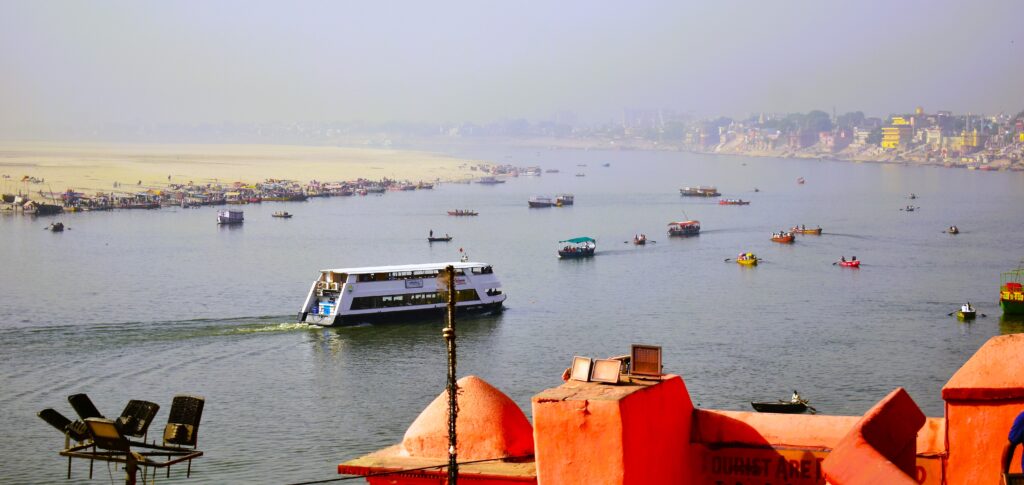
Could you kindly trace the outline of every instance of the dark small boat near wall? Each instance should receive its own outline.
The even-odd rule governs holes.
[[[783,401],[779,401],[771,402],[751,402],[752,407],[758,412],[767,413],[796,414],[807,412],[807,405],[803,402],[797,402]]]

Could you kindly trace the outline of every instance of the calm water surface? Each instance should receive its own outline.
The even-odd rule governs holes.
[[[445,385],[445,357],[440,322],[319,329],[291,323],[313,279],[321,268],[458,260],[461,247],[475,260],[493,264],[509,296],[506,313],[459,321],[459,374],[478,374],[511,396],[529,414],[529,396],[555,384],[574,354],[601,357],[626,353],[631,342],[663,345],[666,370],[683,375],[695,402],[704,407],[747,411],[751,399],[779,399],[797,388],[824,414],[860,414],[896,386],[905,386],[928,415],[941,416],[940,388],[952,374],[989,336],[1024,331],[1024,324],[1001,321],[996,300],[1000,272],[1013,268],[1024,254],[1021,232],[1023,174],[829,162],[715,157],[676,153],[545,151],[482,148],[458,153],[486,160],[561,169],[561,173],[515,179],[501,186],[439,185],[435,190],[245,206],[244,227],[216,227],[214,208],[63,215],[70,230],[58,235],[42,230],[50,219],[0,217],[0,410],[2,481],[49,483],[63,480],[65,462],[56,455],[63,438],[33,415],[48,406],[73,415],[65,396],[86,391],[106,415],[117,415],[129,398],[152,400],[163,406],[152,429],[158,436],[174,393],[196,393],[208,398],[198,442],[207,455],[194,464],[190,481],[179,466],[171,481],[188,483],[289,482],[335,477],[336,463],[400,441],[407,425]],[[597,238],[599,255],[590,261],[559,261],[556,241],[581,234]],[[716,184],[725,196],[753,200],[750,206],[738,207],[678,196],[681,185]],[[800,237],[789,247],[769,242],[770,232],[797,224],[822,225],[825,235]],[[575,192],[575,207],[528,210],[528,196]],[[701,220],[704,232],[693,239],[668,239],[665,224],[688,217]],[[965,299],[990,316],[965,325],[946,315]],[[722,261],[742,251],[753,251],[768,261],[753,269]],[[863,260],[860,271],[832,266],[842,254]],[[454,235],[453,243],[427,245],[427,230]],[[455,207],[479,210],[480,217],[456,218],[444,214]],[[654,242],[643,248],[623,243],[642,231]],[[118,472],[97,464],[96,477],[107,480]],[[271,212],[284,209],[296,214],[291,220],[272,219]],[[86,482],[87,467],[76,462],[74,479]],[[952,223],[963,231],[958,237],[942,233]],[[911,202],[923,208],[913,214],[898,210]]]

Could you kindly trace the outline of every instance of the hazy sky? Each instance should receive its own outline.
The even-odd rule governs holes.
[[[170,123],[358,120],[477,121],[522,117],[537,119],[568,109],[586,120],[615,119],[624,107],[674,109],[702,114],[742,115],[758,111],[862,110],[873,116],[914,109],[1015,113],[1024,108],[1024,14],[1020,2],[927,1],[763,1],[649,2],[539,1],[535,2],[341,1],[0,1],[0,127],[111,122]]]

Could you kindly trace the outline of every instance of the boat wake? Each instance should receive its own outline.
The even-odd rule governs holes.
[[[20,343],[52,342],[56,335],[74,335],[79,338],[101,338],[115,340],[176,340],[201,337],[214,337],[253,333],[303,330],[317,327],[285,320],[289,317],[279,315],[261,316],[216,318],[207,318],[180,320],[110,322],[75,325],[57,325],[35,326],[0,330],[0,337],[16,332],[20,335]]]
[[[836,233],[834,232],[823,233],[823,235],[826,234],[829,236],[841,237],[845,237],[857,239],[868,240],[874,239],[873,237],[862,234],[837,233]]]
[[[299,330],[303,330],[316,329],[321,327],[300,322],[289,322],[285,323],[263,324],[252,324],[234,328],[226,332],[226,334],[270,333],[271,332],[287,332]]]

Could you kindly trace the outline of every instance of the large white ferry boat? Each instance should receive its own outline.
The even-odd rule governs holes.
[[[478,262],[448,262],[423,264],[333,269],[324,269],[313,283],[298,316],[299,322],[325,326],[353,324],[368,322],[437,317],[443,315],[446,309],[447,298],[439,291],[447,288],[439,286],[438,276],[449,264],[456,270],[456,310],[460,313],[488,313],[501,311],[506,297],[500,289],[501,284],[489,264]]]

